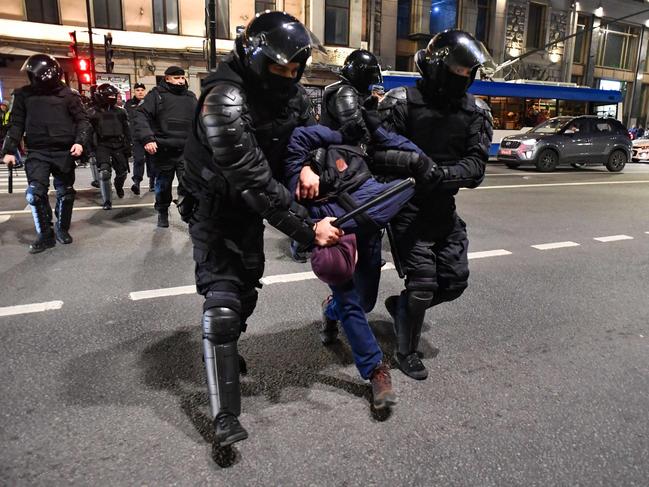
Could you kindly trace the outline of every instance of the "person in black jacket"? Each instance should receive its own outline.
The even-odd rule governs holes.
[[[134,142],[133,147],[133,177],[132,175],[133,184],[130,189],[136,195],[140,195],[140,184],[143,180],[145,168],[149,184],[149,191],[154,191],[154,185],[155,179],[154,174],[149,156],[144,149],[143,144],[136,140],[135,127],[134,121],[136,108],[142,104],[146,94],[146,89],[144,83],[135,83],[133,91],[133,96],[124,104],[128,114],[132,138]]]
[[[136,138],[138,142],[143,144],[147,153],[153,156],[153,165],[156,172],[156,185],[155,208],[158,213],[158,227],[168,227],[168,209],[172,201],[172,186],[174,175],[180,180],[184,169],[183,150],[186,140],[191,128],[197,101],[194,93],[188,90],[184,69],[172,65],[165,72],[165,80],[147,94],[142,104],[134,111]]]
[[[16,91],[8,130],[1,152],[4,162],[8,164],[15,164],[15,152],[24,134],[28,155],[25,167],[28,183],[26,198],[31,208],[38,238],[30,245],[30,253],[38,253],[54,246],[57,240],[66,245],[73,242],[69,232],[75,195],[74,185],[75,177],[75,159],[81,156],[89,132],[89,123],[79,95],[74,93],[61,82],[63,72],[58,62],[51,55],[37,54],[29,57],[22,67],[29,77],[30,84]],[[57,221],[53,232],[52,227],[52,212],[48,197],[50,174],[53,178],[57,196],[55,210]]]
[[[128,158],[131,153],[131,137],[127,114],[124,108],[116,106],[118,92],[117,88],[107,83],[103,83],[97,87],[95,96],[96,104],[87,111],[93,131],[93,144],[99,175],[100,188],[102,196],[104,210],[112,209],[111,169],[115,172],[114,186],[118,197],[123,199],[124,195],[123,187],[128,171]]]
[[[292,194],[278,181],[282,178],[287,143],[294,127],[315,124],[309,99],[304,89],[298,84],[313,46],[320,46],[317,40],[296,18],[281,12],[267,12],[257,15],[235,41],[235,50],[204,80],[192,131],[185,147],[186,169],[179,187],[179,210],[184,221],[188,221],[193,247],[197,292],[205,297],[202,324],[204,357],[217,446],[225,446],[247,438],[248,434],[238,420],[241,409],[239,373],[245,371],[245,363],[237,351],[237,341],[255,307],[264,267],[263,219],[296,241],[324,245],[335,243],[343,233],[331,225],[331,219],[324,219],[314,226],[305,209],[293,201]]]
[[[490,109],[485,102],[466,93],[480,67],[485,70],[494,64],[485,48],[468,33],[458,30],[448,30],[434,36],[426,47],[415,54],[415,63],[422,76],[415,87],[392,89],[381,102],[381,112],[387,113],[386,124],[388,128],[410,139],[428,156],[418,168],[419,178],[428,181],[426,189],[419,192],[392,222],[397,248],[406,277],[405,288],[399,295],[387,297],[385,305],[394,319],[397,333],[396,361],[406,375],[419,380],[427,378],[427,372],[417,349],[426,309],[458,298],[468,286],[468,241],[465,222],[456,213],[455,195],[460,188],[475,188],[483,181],[493,129]],[[411,170],[405,165],[397,164],[382,168],[375,162],[372,170],[402,177]]]

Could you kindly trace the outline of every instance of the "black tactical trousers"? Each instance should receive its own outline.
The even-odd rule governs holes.
[[[169,207],[173,199],[172,192],[172,184],[175,176],[180,182],[184,169],[183,150],[172,150],[159,147],[156,153],[153,157],[153,163],[156,178],[155,185],[155,203],[154,208],[158,211],[166,211]]]
[[[402,266],[406,277],[406,289],[413,290],[432,291],[435,295],[432,305],[457,298],[468,285],[469,272],[468,261],[468,248],[469,244],[465,223],[455,211],[443,217],[431,214],[411,203],[405,207],[402,211],[392,222]]]
[[[104,146],[98,145],[95,152],[98,171],[108,171],[109,175],[112,169],[115,173],[115,177],[114,182],[115,188],[122,188],[129,169],[128,160],[125,155],[122,147],[117,149]]]
[[[54,177],[54,184],[57,194],[57,199],[67,194],[74,194],[76,193],[73,187],[75,180],[75,165],[72,157],[68,151],[51,151],[35,150],[29,152],[25,165],[25,170],[29,185],[27,192],[38,196],[46,201],[49,187],[50,175]]]

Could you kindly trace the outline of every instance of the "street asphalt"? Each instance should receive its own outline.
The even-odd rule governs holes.
[[[5,167],[0,165],[0,341],[0,485],[199,485],[232,486],[648,486],[649,478],[649,166],[629,164],[622,174],[611,174],[603,168],[569,169],[547,174],[490,164],[482,187],[458,194],[458,210],[469,226],[471,285],[461,298],[428,311],[422,345],[430,377],[419,383],[393,369],[393,380],[399,402],[389,415],[370,410],[370,387],[357,374],[346,339],[328,349],[319,343],[317,327],[326,286],[304,274],[311,266],[291,261],[287,239],[270,227],[266,233],[266,284],[240,347],[250,369],[243,380],[243,422],[251,438],[226,450],[213,450],[200,340],[201,298],[194,293],[192,252],[185,225],[173,211],[170,229],[156,229],[151,193],[115,200],[113,211],[101,211],[98,190],[89,188],[89,169],[78,169],[78,200],[71,227],[74,243],[31,256],[26,250],[35,233],[24,198],[24,176],[16,176],[16,193],[7,196]],[[379,302],[369,318],[389,362],[392,357],[393,331],[382,301],[403,286],[393,269],[383,271]],[[386,243],[384,258],[392,261]]]

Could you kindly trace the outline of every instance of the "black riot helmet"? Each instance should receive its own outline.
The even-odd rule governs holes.
[[[235,41],[235,53],[241,61],[248,76],[260,84],[260,88],[278,97],[286,98],[288,91],[298,83],[314,48],[325,52],[324,48],[315,35],[294,17],[284,12],[275,11],[256,14],[256,16],[237,37]],[[273,63],[285,65],[294,62],[301,64],[296,78],[284,78],[269,71],[268,66]]]
[[[365,94],[369,93],[371,84],[382,84],[381,67],[375,55],[367,50],[357,49],[347,56],[340,73],[342,78],[349,82],[355,88],[361,93]]]
[[[52,56],[45,54],[36,54],[29,57],[22,66],[21,70],[26,72],[32,86],[36,88],[52,89],[60,85],[63,74],[63,70],[57,60]]]
[[[415,54],[415,63],[423,79],[427,91],[432,95],[457,99],[461,98],[466,92],[474,80],[478,69],[482,68],[488,75],[495,67],[495,63],[482,43],[478,41],[469,33],[455,29],[450,29],[435,35],[430,41],[426,49],[422,49]]]
[[[103,83],[96,88],[95,95],[95,99],[98,104],[102,106],[115,106],[116,104],[119,92],[117,88],[112,85],[108,83]]]

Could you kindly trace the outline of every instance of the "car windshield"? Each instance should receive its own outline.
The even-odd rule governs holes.
[[[549,134],[553,134],[559,132],[566,124],[571,118],[553,118],[533,128],[529,133]]]

